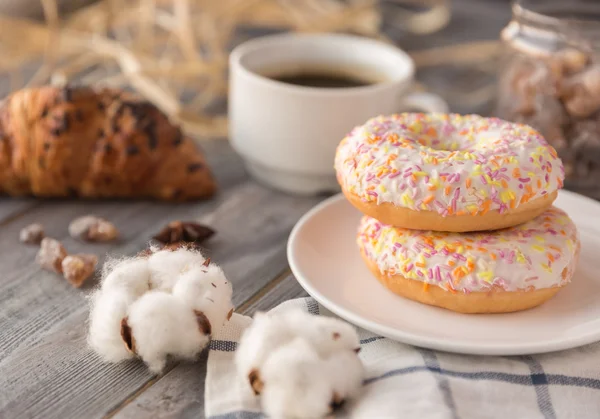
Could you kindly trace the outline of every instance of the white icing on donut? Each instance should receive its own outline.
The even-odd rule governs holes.
[[[357,240],[360,249],[370,260],[374,261],[383,274],[397,274],[454,292],[487,291],[495,287],[508,291],[540,289],[563,285],[565,280],[561,276],[563,269],[571,263],[576,252],[577,232],[575,225],[563,211],[555,207],[551,207],[535,219],[521,225],[507,229],[482,233],[451,233],[411,230],[387,226],[368,216],[363,217],[360,224]]]
[[[564,168],[555,151],[540,134],[528,126],[474,115],[421,114],[409,113],[384,117],[376,117],[351,131],[338,147],[335,162],[338,179],[344,188],[367,202],[378,204],[384,202],[411,209],[436,211],[441,215],[482,215],[493,209],[502,213],[521,204],[561,189],[564,179]]]

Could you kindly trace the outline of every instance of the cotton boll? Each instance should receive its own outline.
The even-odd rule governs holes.
[[[294,331],[296,335],[304,338],[313,345],[321,357],[327,357],[342,350],[358,350],[360,347],[360,342],[356,330],[349,324],[336,318],[312,315],[299,309],[292,309],[282,313],[289,327]]]
[[[198,307],[208,318],[213,326],[213,335],[217,334],[218,332],[230,317],[233,312],[234,307],[231,300],[233,291],[232,286],[225,276],[221,268],[215,265],[208,266],[203,280],[207,282],[210,287]]]
[[[251,374],[255,374],[253,378],[259,380],[257,383],[250,383],[256,392],[260,392],[260,372],[265,360],[281,346],[289,342],[295,337],[282,316],[272,315],[259,312],[254,315],[252,324],[245,330],[240,339],[238,349],[235,354],[235,360],[238,371],[243,380],[248,382]]]
[[[219,330],[232,311],[232,288],[220,268],[210,264],[199,252],[183,248],[175,250],[162,250],[152,249],[151,253],[129,259],[113,261],[105,264],[100,290],[92,298],[89,341],[91,347],[107,360],[115,362],[137,355],[146,362],[151,371],[159,373],[164,368],[168,355],[183,358],[194,358],[209,342],[212,333]]]
[[[364,376],[364,367],[357,354],[353,351],[347,350],[334,354],[325,360],[326,368],[328,372],[328,376],[332,383],[333,390],[338,400],[343,400],[350,399],[358,395],[360,389],[361,389]]]
[[[341,403],[357,395],[362,385],[364,369],[356,350],[361,346],[355,328],[341,320],[311,315],[299,309],[291,309],[271,314],[257,313],[252,323],[242,335],[235,357],[238,372],[244,381],[249,382],[256,395],[260,395],[263,409],[270,417],[293,418],[316,418],[325,416]]]
[[[205,261],[205,259],[200,252],[183,248],[175,250],[163,250],[155,252],[148,257],[149,266],[152,273],[151,280],[152,284],[152,288],[167,292],[171,292],[180,275],[188,271],[193,267],[202,265]]]
[[[171,355],[185,359],[192,359],[207,345],[210,339],[209,335],[202,330],[202,326],[195,312],[173,295],[158,291],[152,291],[145,294],[133,303],[130,307],[126,323],[132,338],[133,351],[145,361],[152,372],[160,373],[166,364],[167,356]]]
[[[89,321],[90,325],[88,339],[89,344],[105,361],[116,362],[133,357],[132,353],[128,351],[121,337],[121,320],[127,316],[128,308],[135,300],[149,290],[150,274],[147,261],[143,259],[127,259],[108,262],[103,269],[103,278],[100,285],[100,289],[93,294],[90,299],[91,305]]]
[[[231,314],[233,309],[233,305],[231,301],[232,293],[232,287],[220,267],[214,265],[207,266],[195,266],[180,276],[173,288],[173,295],[179,298],[186,304],[196,310],[203,312],[208,319],[212,327],[212,335],[217,333]]]
[[[205,296],[199,310],[205,314],[212,326],[212,334],[213,336],[218,334],[224,325],[229,319],[233,313],[234,307],[230,299],[228,300],[223,299],[222,293],[215,291],[209,291]]]
[[[134,258],[108,264],[104,271],[103,278],[101,282],[101,288],[104,290],[111,290],[123,292],[133,297],[134,299],[139,297],[150,289],[150,273],[148,261],[142,258]]]
[[[196,307],[208,292],[211,287],[210,281],[206,281],[205,278],[207,268],[202,266],[198,267],[194,267],[180,275],[175,282],[172,290],[172,294],[180,299],[185,304],[191,307]]]
[[[123,318],[127,316],[127,311],[129,304],[134,300],[130,295],[119,290],[108,289],[96,291],[91,297],[91,308],[89,322],[88,343],[105,361],[112,362],[118,362],[132,357],[133,356],[127,349],[121,337],[121,322]]]
[[[261,396],[261,402],[264,412],[271,418],[321,418],[333,411],[331,406],[334,396],[331,380],[328,376],[328,372],[319,356],[309,343],[302,339],[298,338],[278,348],[266,361],[261,370],[264,386]]]

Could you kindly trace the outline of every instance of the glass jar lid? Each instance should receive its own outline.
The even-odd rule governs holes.
[[[576,0],[572,1],[556,0],[517,0],[512,5],[513,18],[501,33],[501,39],[514,48],[532,55],[548,56],[562,48],[567,47],[575,48],[585,52],[600,52],[600,0]]]

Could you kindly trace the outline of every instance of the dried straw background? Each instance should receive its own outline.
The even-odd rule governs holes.
[[[39,21],[0,14],[0,71],[10,77],[10,91],[49,83],[61,85],[75,80],[79,83],[114,86],[133,89],[158,106],[189,133],[201,138],[223,138],[227,129],[226,116],[210,111],[214,104],[227,95],[227,57],[232,46],[244,39],[242,33],[251,29],[305,32],[346,32],[389,41],[381,31],[382,15],[380,0],[101,0],[62,16],[56,0],[39,0],[44,19]],[[395,7],[386,9],[386,18],[393,9],[393,21],[407,31],[418,34],[435,32],[445,26],[449,19],[449,0],[386,0]],[[495,42],[484,42],[419,52],[413,55],[418,67],[439,65],[458,58],[465,62],[484,62],[499,51]],[[24,78],[23,66],[33,65],[36,70],[31,77]],[[425,11],[416,11],[409,3],[427,4]],[[490,92],[473,92],[481,96]]]

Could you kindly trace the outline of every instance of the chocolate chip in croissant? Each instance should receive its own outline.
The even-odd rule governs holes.
[[[135,145],[130,145],[132,146],[128,146],[126,150],[127,154],[131,156],[139,153],[139,148]]]

